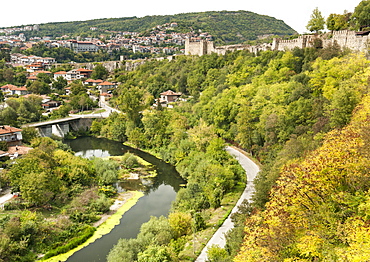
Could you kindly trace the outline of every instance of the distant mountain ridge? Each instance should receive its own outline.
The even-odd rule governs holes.
[[[197,32],[207,32],[211,34],[218,43],[241,43],[250,40],[254,40],[263,35],[290,35],[298,33],[281,20],[264,15],[260,15],[249,11],[210,11],[208,12],[184,13],[173,15],[151,16],[147,16],[140,18],[135,17],[115,18],[97,19],[84,21],[62,22],[45,23],[39,25],[39,31],[28,31],[24,33],[28,37],[45,37],[43,36],[58,37],[65,35],[72,37],[80,35],[95,36],[103,34],[107,35],[112,33],[121,32],[138,32],[142,34],[150,34],[150,31],[158,25],[175,22],[179,25],[171,31],[184,33],[192,31]]]

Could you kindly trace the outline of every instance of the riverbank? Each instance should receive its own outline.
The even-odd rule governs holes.
[[[43,261],[50,262],[58,262],[65,261],[76,252],[80,250],[90,244],[94,242],[94,241],[111,232],[114,227],[119,224],[120,220],[124,213],[134,206],[137,202],[144,194],[141,192],[136,191],[134,192],[127,192],[120,194],[111,207],[109,213],[105,215],[103,215],[101,219],[94,224],[94,226],[98,226],[97,230],[94,233],[92,237],[88,239],[85,243],[71,250],[66,253],[55,256]]]

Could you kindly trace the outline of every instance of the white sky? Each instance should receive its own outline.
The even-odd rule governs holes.
[[[325,19],[332,13],[343,14],[344,10],[353,12],[355,8],[362,0],[258,0],[228,0],[224,1],[216,0],[187,0],[183,1],[163,0],[108,0],[102,1],[92,0],[88,1],[74,0],[63,0],[59,1],[41,0],[36,0],[32,1],[28,0],[2,0],[0,6],[1,13],[0,18],[0,27],[5,27],[52,22],[77,21],[102,18],[107,18],[130,17],[134,16],[141,17],[149,15],[171,15],[181,13],[209,11],[223,11],[221,10],[233,11],[244,10],[274,17],[283,21],[299,33],[303,33],[307,31],[305,27],[314,8],[318,7]]]

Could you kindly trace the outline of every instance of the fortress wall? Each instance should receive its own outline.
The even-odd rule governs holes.
[[[293,49],[297,47],[299,48],[312,47],[315,38],[320,38],[323,43],[323,47],[326,47],[335,43],[335,42],[342,48],[348,48],[354,51],[366,51],[369,43],[370,45],[370,35],[357,35],[354,31],[344,30],[335,32],[331,35],[303,35],[291,40],[273,39],[273,44],[264,44],[255,46],[243,45],[234,45],[215,47],[213,42],[202,40],[197,42],[193,42],[187,39],[185,46],[185,54],[198,55],[200,56],[206,54],[216,53],[222,55],[226,53],[226,51],[247,50],[254,53],[261,51],[272,50],[284,51]]]

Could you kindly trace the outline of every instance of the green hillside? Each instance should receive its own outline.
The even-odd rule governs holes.
[[[223,11],[219,12],[214,11],[210,12],[188,13],[160,16],[148,16],[140,18],[134,17],[119,18],[99,19],[84,21],[65,22],[41,24],[40,31],[25,32],[27,36],[46,36],[57,37],[63,35],[74,36],[84,34],[89,35],[107,33],[111,34],[111,31],[119,32],[123,32],[127,31],[144,33],[148,32],[155,26],[173,22],[177,22],[179,26],[173,30],[176,32],[180,32],[184,33],[192,31],[197,32],[207,32],[213,35],[218,42],[230,43],[232,42],[239,43],[248,40],[254,40],[260,35],[270,34],[281,35],[291,35],[296,33],[293,29],[282,21],[269,16],[261,15],[247,11]],[[96,27],[97,31],[92,31],[90,27]]]

